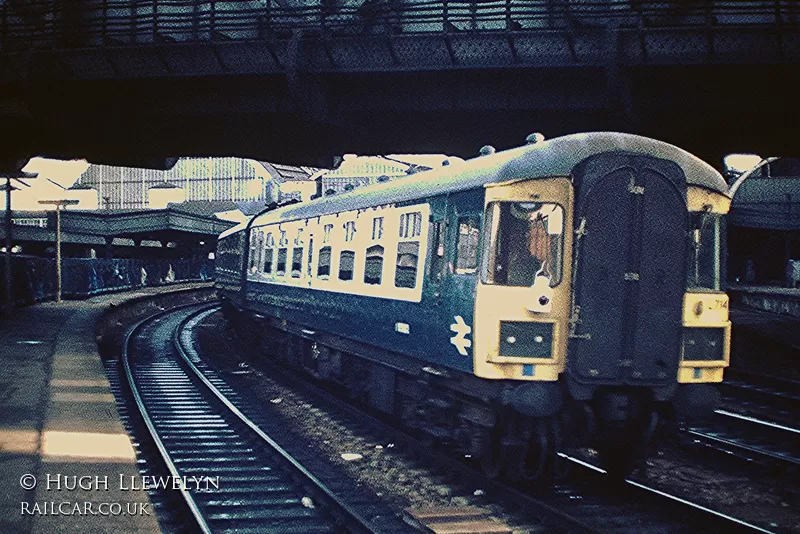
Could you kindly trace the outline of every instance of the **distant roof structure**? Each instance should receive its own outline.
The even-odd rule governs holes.
[[[730,221],[735,226],[776,230],[800,230],[800,158],[767,158],[737,179],[731,187],[731,192],[733,196]]]
[[[244,215],[249,216],[255,215],[264,210],[267,206],[266,202],[260,201],[251,201],[247,202],[238,202],[237,205]]]
[[[164,181],[156,184],[150,187],[150,189],[180,189],[180,187],[168,181]]]
[[[190,200],[177,203],[170,202],[167,207],[176,212],[184,213],[202,216],[213,216],[217,213],[239,209],[238,203],[231,201],[203,201]]]
[[[176,239],[216,237],[219,233],[233,226],[232,222],[210,215],[194,213],[171,206],[165,209],[88,210],[90,211],[66,210],[61,213],[63,240],[68,243],[76,243],[89,245],[105,243],[106,238],[122,238],[156,240],[172,240]],[[39,241],[52,242],[55,238],[55,232],[53,214],[43,210],[15,212],[15,219],[33,218],[37,219],[48,218],[47,227],[15,226],[13,231],[16,241]],[[0,234],[5,235],[5,227],[0,223]]]
[[[406,174],[411,164],[400,161],[396,161],[380,156],[360,156],[353,154],[345,154],[341,162],[335,169],[327,170],[319,174],[324,178],[376,177],[383,175],[392,175],[394,176]]]
[[[463,162],[463,159],[442,154],[400,154],[378,155],[365,155],[345,154],[340,164],[335,169],[318,171],[317,176],[334,179],[347,178],[367,178],[383,176],[402,176],[441,167],[450,163]]]
[[[310,181],[314,179],[314,176],[320,169],[312,167],[300,166],[302,167],[266,162],[258,162],[268,170],[273,177],[280,181]]]
[[[265,209],[268,203],[262,200],[248,201],[196,201],[191,200],[178,203],[169,203],[168,208],[177,212],[205,216],[209,216],[238,210],[245,216],[254,215]]]
[[[87,190],[94,189],[94,187],[88,184],[83,183],[79,182],[75,182],[75,183],[67,189],[72,190]]]

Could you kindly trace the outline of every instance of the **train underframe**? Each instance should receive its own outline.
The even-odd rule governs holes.
[[[227,301],[224,306],[226,314],[242,339],[252,347],[260,347],[265,355],[329,388],[333,387],[357,405],[401,424],[428,445],[445,447],[479,465],[487,475],[511,481],[539,481],[557,479],[566,473],[568,462],[557,453],[588,445],[597,452],[601,464],[610,473],[623,477],[644,460],[650,439],[661,416],[671,415],[671,404],[654,402],[647,388],[601,387],[590,401],[570,400],[562,383],[524,383],[545,385],[540,392],[534,388],[528,397],[559,406],[554,410],[521,410],[511,397],[519,382],[487,380],[358,343],[326,333],[311,331],[305,327],[237,308]]]

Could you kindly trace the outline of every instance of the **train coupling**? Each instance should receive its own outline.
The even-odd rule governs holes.
[[[718,407],[721,401],[721,396],[719,390],[711,384],[697,383],[695,384],[680,384],[677,389],[673,404],[675,413],[679,419],[686,420],[695,420],[704,418],[710,416]]]

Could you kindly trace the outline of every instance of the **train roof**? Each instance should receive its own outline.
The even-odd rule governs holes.
[[[695,156],[671,144],[632,134],[598,132],[568,135],[456,163],[392,181],[361,188],[335,196],[319,198],[310,202],[294,204],[265,213],[257,217],[254,226],[300,219],[389,204],[406,202],[441,194],[461,191],[496,183],[518,180],[570,175],[574,167],[586,158],[603,152],[616,151],[645,154],[674,161],[682,168],[688,183],[728,195],[728,186],[718,171]],[[221,237],[241,230],[248,226],[245,222],[223,233]]]

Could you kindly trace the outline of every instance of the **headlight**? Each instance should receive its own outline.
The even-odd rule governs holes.
[[[724,328],[714,328],[696,327],[696,328],[683,328],[683,361],[689,361],[724,360]]]
[[[519,322],[501,321],[500,326],[500,339],[499,356],[546,358],[552,358],[553,324],[540,322]]]

